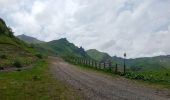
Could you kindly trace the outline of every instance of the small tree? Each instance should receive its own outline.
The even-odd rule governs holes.
[[[7,56],[3,54],[4,55],[0,55],[0,58],[3,59],[7,59]]]
[[[38,54],[34,55],[40,59],[44,58],[43,57],[39,52]]]

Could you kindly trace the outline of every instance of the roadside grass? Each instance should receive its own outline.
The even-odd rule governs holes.
[[[80,97],[76,95],[74,90],[73,90],[69,87],[61,82],[53,78],[50,73],[48,68],[48,64],[46,60],[38,60],[34,65],[33,63],[33,67],[30,69],[18,71],[8,72],[0,72],[0,100],[79,100],[80,98]]]
[[[109,69],[100,69],[93,67],[82,64],[79,64],[71,63],[84,70],[89,70],[102,73],[105,74],[110,75],[114,77],[117,76],[127,78],[133,81],[138,82],[143,84],[152,86],[157,87],[163,88],[170,89],[170,70],[166,70],[152,71],[135,72],[131,72],[129,71],[128,73],[124,74],[121,72],[119,72],[115,73],[113,68],[112,70]]]
[[[150,70],[146,71],[136,72],[136,74],[144,76],[144,78],[147,80],[143,81],[144,80],[138,82],[147,83],[151,85],[155,85],[154,84],[160,87],[166,88],[170,89],[170,69],[162,69],[160,70],[152,70],[148,71]]]

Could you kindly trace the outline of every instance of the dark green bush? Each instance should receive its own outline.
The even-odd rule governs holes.
[[[23,67],[21,63],[18,61],[16,61],[12,64],[16,67],[19,68]]]
[[[0,56],[1,59],[7,59],[7,56],[3,54],[3,55]]]
[[[40,54],[39,54],[34,55],[40,59],[42,59],[44,57]]]
[[[0,70],[4,70],[4,67],[0,66]]]
[[[167,73],[164,75],[169,76],[169,74]]]
[[[21,71],[21,69],[19,68],[15,71]]]
[[[34,81],[39,80],[41,80],[39,79],[41,78],[36,75],[35,74],[32,78]]]

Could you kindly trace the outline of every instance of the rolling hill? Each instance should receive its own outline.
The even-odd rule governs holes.
[[[91,49],[86,51],[81,47],[80,48],[76,46],[72,43],[69,42],[66,38],[62,38],[62,39],[50,41],[51,42],[43,42],[36,44],[33,45],[38,51],[44,54],[53,56],[68,57],[80,57],[84,58],[93,59],[100,62],[108,61],[112,61],[114,66],[115,62],[116,63],[120,66],[123,66],[123,58],[114,56],[115,57],[112,57],[108,54],[104,52],[101,52],[95,49]],[[137,71],[154,70],[158,70],[170,68],[170,56],[159,56],[155,57],[148,57],[140,58],[130,59],[126,59],[127,68],[133,71]],[[31,39],[40,41],[38,39],[34,38],[24,35],[25,38],[21,38],[23,39],[21,40],[27,41],[27,38],[33,38]],[[26,40],[24,39],[26,38]]]
[[[48,42],[38,44],[34,44],[34,46],[36,49],[42,53],[49,55],[63,57],[77,57],[90,58],[81,46],[80,48],[76,46],[72,43],[71,43],[65,38],[61,38],[63,39],[55,40]]]
[[[132,71],[141,71],[156,70],[163,70],[170,69],[170,57],[168,54],[167,56],[163,56],[149,57],[138,58],[132,59],[126,59],[126,64],[128,69]],[[112,57],[106,53],[98,51],[99,50],[93,49],[88,50],[86,51],[89,56],[93,59],[97,61],[106,61],[111,59],[113,64],[117,63],[120,66],[118,67],[123,67],[123,58],[114,56],[115,57]]]
[[[141,71],[150,70],[157,70],[166,69],[170,69],[170,56],[166,55],[168,56],[163,56],[149,57],[140,58],[132,59],[127,59],[127,65],[130,66],[131,69],[135,71],[139,71],[143,70]]]
[[[24,41],[28,43],[33,43],[34,44],[39,43],[43,43],[45,41],[41,41],[35,38],[28,36],[27,36],[23,34],[22,35],[18,35],[17,38],[19,38],[19,39]]]
[[[89,56],[93,59],[97,61],[102,62],[110,60],[112,60],[112,57],[106,53],[98,51],[99,50],[93,49],[88,50],[86,51]]]
[[[128,68],[132,71],[148,71],[159,70],[163,70],[170,69],[170,56],[168,55],[164,55],[166,56],[162,56],[148,57],[138,58],[130,59],[126,59],[126,64]],[[112,57],[113,60],[111,61],[113,61],[120,65],[121,66],[123,66],[123,58],[117,57]]]

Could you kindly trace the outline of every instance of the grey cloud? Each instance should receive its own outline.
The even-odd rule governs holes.
[[[54,39],[58,39],[62,37],[66,37],[72,42],[79,46],[82,46],[86,49],[95,48],[108,53],[112,55],[122,56],[122,54],[127,51],[128,57],[134,57],[153,56],[163,54],[170,54],[170,47],[168,44],[170,41],[170,1],[168,0],[106,0],[43,0],[0,0],[0,4],[1,8],[0,14],[14,30],[16,35],[25,34],[36,37],[39,39],[49,41]]]

